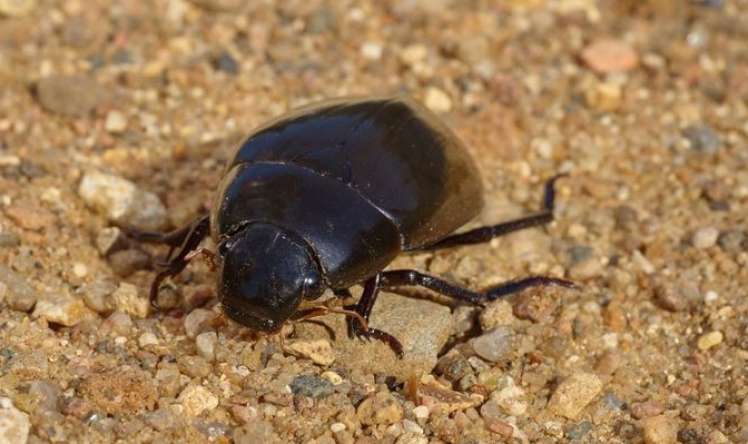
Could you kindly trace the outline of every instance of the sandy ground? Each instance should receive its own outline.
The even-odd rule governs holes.
[[[0,0],[0,442],[121,442],[488,443],[492,442],[747,443],[748,431],[748,2],[743,0],[675,1],[512,0],[296,1],[180,0],[102,1]],[[112,227],[117,223],[164,229],[184,224],[209,205],[223,165],[236,143],[257,125],[293,107],[322,98],[373,94],[410,94],[440,115],[466,143],[480,168],[486,191],[486,209],[474,224],[494,223],[539,209],[543,180],[561,171],[571,175],[558,183],[556,222],[482,245],[401,257],[392,267],[414,267],[472,288],[484,288],[521,275],[542,274],[575,280],[582,289],[533,289],[481,308],[460,305],[414,288],[383,295],[371,323],[398,336],[407,349],[401,361],[383,344],[348,339],[340,316],[324,317],[323,324],[288,324],[286,338],[257,336],[222,318],[214,297],[214,277],[206,263],[198,260],[161,290],[160,303],[169,309],[153,314],[146,300],[155,262],[164,249],[138,246]]]

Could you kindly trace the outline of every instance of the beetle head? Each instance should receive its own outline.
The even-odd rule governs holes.
[[[239,323],[255,330],[266,331],[276,331],[297,309],[302,299],[314,299],[320,296],[324,290],[323,279],[318,265],[304,241],[273,225],[262,223],[254,223],[245,227],[219,244],[219,253],[221,257],[218,288],[220,301],[227,316]]]

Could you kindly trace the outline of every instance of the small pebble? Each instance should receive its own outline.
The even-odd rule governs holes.
[[[601,275],[604,270],[601,262],[599,258],[595,256],[591,256],[581,261],[575,262],[569,269],[569,277],[575,281],[580,281],[594,278]]]
[[[78,192],[87,205],[100,212],[114,222],[147,230],[159,230],[166,224],[167,218],[166,209],[155,194],[141,190],[132,182],[117,176],[96,172],[90,172],[84,176],[79,185]]]
[[[479,318],[482,330],[487,331],[495,327],[511,325],[516,319],[513,313],[513,307],[508,301],[501,299],[489,303],[480,313]]]
[[[224,51],[217,56],[213,62],[213,65],[216,70],[224,72],[228,74],[234,75],[238,74],[239,70],[239,64],[235,58],[228,52]]]
[[[326,371],[321,374],[321,376],[329,381],[335,386],[342,384],[343,380],[343,379],[338,373],[331,371]]]
[[[114,302],[110,296],[116,291],[117,287],[115,284],[107,281],[98,280],[91,283],[83,285],[75,293],[80,294],[85,304],[94,311],[100,314],[108,314],[112,312],[114,308]]]
[[[50,228],[57,220],[56,216],[47,209],[32,204],[24,203],[10,205],[4,209],[5,214],[19,227],[27,230],[40,231]]]
[[[331,365],[335,360],[335,353],[329,341],[322,339],[319,340],[301,341],[295,341],[287,345],[288,350],[293,354],[310,359],[315,363],[320,365],[327,366]]]
[[[21,243],[21,239],[17,234],[10,232],[0,232],[0,248],[11,248],[18,247]]]
[[[383,48],[381,44],[374,42],[365,42],[361,47],[361,55],[366,59],[375,61],[381,59],[382,54],[383,52]]]
[[[607,112],[614,111],[621,107],[623,100],[623,90],[622,86],[616,83],[600,82],[585,91],[585,97],[587,105],[593,109],[598,111]]]
[[[98,233],[95,241],[97,249],[102,256],[106,256],[125,247],[127,243],[125,236],[121,229],[117,227],[108,227],[103,229]]]
[[[146,332],[141,334],[138,339],[138,343],[141,348],[144,348],[151,345],[158,345],[159,341],[156,335],[150,332]]]
[[[216,313],[210,310],[198,308],[191,311],[184,319],[184,326],[187,337],[194,338],[200,333],[209,329],[210,329],[210,323],[217,317]]]
[[[610,39],[604,39],[593,42],[582,50],[581,57],[585,64],[597,73],[603,74],[626,71],[633,69],[638,65],[639,58],[637,52],[629,45],[623,41]]]
[[[291,384],[291,389],[294,394],[305,396],[315,399],[325,398],[333,393],[334,389],[332,383],[326,379],[315,375],[302,375],[295,377]]]
[[[133,323],[132,320],[128,314],[120,312],[114,312],[107,318],[104,324],[104,327],[109,329],[114,334],[125,335],[129,334],[133,327]]]
[[[406,432],[399,436],[395,443],[396,444],[428,444],[429,441],[427,437],[422,434],[419,434],[415,432]]]
[[[424,100],[425,105],[434,112],[441,113],[449,112],[452,107],[452,102],[449,96],[443,91],[435,87],[431,87],[427,89]]]
[[[678,444],[677,435],[679,427],[678,420],[665,415],[658,415],[642,419],[640,422],[644,438],[645,444]]]
[[[565,435],[569,440],[574,441],[582,439],[585,435],[591,431],[593,427],[591,421],[584,421],[573,425],[567,429]]]
[[[428,407],[422,405],[414,408],[413,411],[414,416],[418,419],[425,419],[429,417],[430,412],[428,408]]]
[[[656,270],[655,266],[638,250],[635,250],[632,255],[632,261],[640,270],[646,274],[653,274]]]
[[[107,115],[105,121],[105,130],[111,133],[117,134],[125,131],[127,127],[128,122],[125,116],[122,112],[115,110],[111,110]]]
[[[661,403],[656,401],[647,401],[643,402],[632,403],[631,408],[631,412],[632,416],[638,419],[641,419],[659,415],[665,410],[665,406]]]
[[[86,265],[82,263],[78,262],[77,262],[73,264],[73,270],[72,268],[73,275],[74,275],[79,278],[83,278],[88,275],[88,269]]]
[[[23,277],[12,270],[0,264],[0,281],[6,285],[6,300],[9,307],[13,310],[27,312],[31,310],[37,302],[38,296],[34,289],[31,287]]]
[[[179,395],[177,400],[183,407],[186,414],[193,417],[198,416],[205,411],[209,411],[215,409],[218,405],[219,400],[211,391],[200,385],[188,385]]]
[[[20,17],[28,14],[33,11],[37,4],[36,0],[0,0],[0,16],[15,17]]]
[[[38,300],[31,316],[35,318],[41,317],[52,323],[70,327],[75,325],[87,318],[92,316],[93,312],[79,299],[64,293],[59,294]]]
[[[346,430],[346,425],[342,423],[338,422],[331,424],[330,429],[333,433],[338,433],[343,431]]]
[[[182,355],[177,358],[177,362],[180,372],[193,378],[206,378],[211,374],[212,368],[211,364],[207,360],[200,356],[192,355]]]
[[[478,356],[491,362],[496,362],[504,358],[510,357],[514,342],[514,332],[511,328],[504,326],[499,327],[471,340],[470,343],[473,349]]]
[[[74,75],[70,76],[53,76],[44,78],[39,81],[36,87],[37,96],[42,106],[49,111],[67,117],[84,117],[92,112],[101,102],[103,98],[103,90],[93,79],[83,76]]]
[[[148,316],[150,305],[148,298],[142,297],[138,294],[138,288],[134,285],[126,282],[122,282],[112,295],[112,299],[117,310],[139,318],[144,318]]]
[[[198,334],[195,339],[198,354],[206,360],[210,362],[215,359],[215,347],[217,343],[218,339],[217,334],[211,331]]]
[[[714,154],[721,148],[721,141],[719,136],[710,126],[703,124],[700,125],[692,125],[683,130],[683,134],[689,142],[690,146],[693,150],[708,154]]]
[[[387,392],[380,391],[373,396],[367,398],[359,404],[356,414],[361,423],[367,425],[393,424],[399,422],[403,417],[403,408],[394,396]]]
[[[576,373],[562,381],[556,389],[551,398],[548,404],[548,409],[554,414],[571,419],[577,419],[586,406],[599,394],[603,387],[603,383],[596,375],[589,373]]]
[[[127,277],[139,270],[146,269],[150,263],[150,257],[143,251],[135,249],[127,249],[123,250],[117,251],[109,255],[109,265],[116,274],[121,277]]]
[[[718,239],[719,235],[719,230],[714,227],[705,227],[697,230],[694,234],[692,239],[692,243],[695,248],[700,249],[706,249],[711,247],[715,245]]]
[[[746,241],[746,235],[743,231],[737,230],[728,230],[721,233],[718,239],[719,246],[726,252],[735,254],[748,249],[748,241]]]
[[[5,397],[0,397],[0,442],[9,443],[27,443],[29,432],[31,426],[28,415],[15,407],[10,399]]]
[[[697,342],[697,346],[700,350],[705,351],[722,343],[724,337],[722,332],[718,331],[714,331],[707,333],[700,336]]]
[[[677,312],[685,310],[688,306],[688,300],[685,298],[680,290],[680,287],[674,286],[672,282],[668,281],[664,281],[657,285],[654,290],[654,301],[659,307],[672,312]]]

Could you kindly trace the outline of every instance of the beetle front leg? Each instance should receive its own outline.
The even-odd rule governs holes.
[[[369,327],[365,331],[362,326],[356,319],[349,317],[347,321],[349,336],[355,337],[376,339],[385,343],[395,352],[398,357],[402,358],[404,354],[402,345],[400,341],[389,333]],[[357,304],[345,306],[346,309],[355,311],[361,315],[368,323],[370,315],[379,293],[382,272],[373,277],[365,281],[362,295]],[[334,291],[340,297],[350,297],[350,291],[346,289]]]
[[[187,226],[168,233],[157,233],[131,230],[127,233],[137,240],[145,242],[164,243],[171,247],[164,261],[157,265],[159,272],[154,279],[151,286],[149,298],[152,306],[158,310],[157,298],[160,285],[165,278],[179,274],[187,265],[190,259],[195,256],[192,252],[197,249],[202,240],[208,235],[210,228],[209,216],[205,215],[198,218]]]

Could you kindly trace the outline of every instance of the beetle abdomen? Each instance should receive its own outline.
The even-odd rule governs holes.
[[[473,162],[457,137],[430,112],[419,105],[406,99],[378,99],[338,100],[310,106],[281,117],[256,131],[239,147],[230,166],[245,163],[269,161],[299,165],[344,183],[357,191],[389,217],[401,232],[404,249],[416,248],[436,241],[451,233],[477,215],[483,204],[481,181]]]
[[[254,222],[264,222],[274,224],[300,236],[310,245],[333,288],[344,288],[364,280],[384,268],[400,251],[401,240],[397,228],[389,219],[352,189],[333,178],[322,176],[314,171],[294,164],[260,162],[235,165],[225,176],[219,189],[218,199],[211,223],[216,237],[231,232],[240,226]]]

